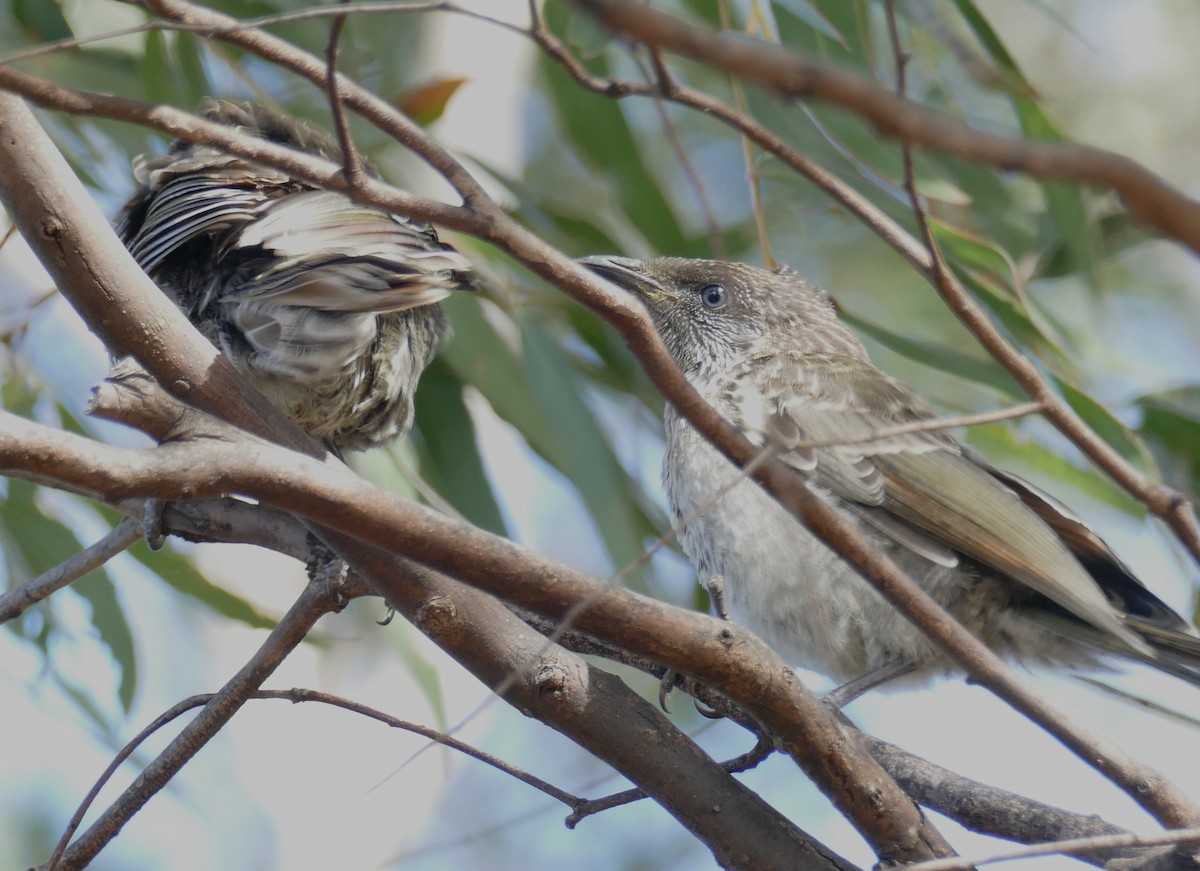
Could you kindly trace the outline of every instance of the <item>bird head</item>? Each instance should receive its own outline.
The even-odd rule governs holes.
[[[847,356],[865,360],[866,354],[861,342],[839,321],[829,296],[788,267],[768,270],[742,263],[668,257],[642,261],[623,257],[600,255],[581,258],[578,262],[639,298],[647,308],[668,351],[685,374],[715,373],[760,352],[789,350],[810,356]]]

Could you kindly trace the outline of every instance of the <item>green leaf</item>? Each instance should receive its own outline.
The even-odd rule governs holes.
[[[258,629],[271,629],[275,627],[276,621],[262,614],[248,601],[211,582],[195,569],[189,560],[169,548],[153,551],[142,541],[129,550],[132,555],[173,589],[222,616]]]
[[[448,728],[447,714],[445,704],[445,697],[437,670],[421,652],[420,648],[414,642],[417,632],[413,627],[402,621],[396,621],[402,624],[389,637],[394,638],[399,649],[400,656],[414,682],[430,707],[435,719],[435,727],[444,730]]]
[[[43,513],[35,502],[36,485],[17,479],[9,479],[7,497],[0,502],[0,523],[6,533],[5,550],[9,565],[18,569],[13,579],[19,583],[31,580],[80,552],[85,546],[68,527]],[[93,622],[101,643],[105,645],[121,670],[119,697],[127,711],[136,688],[137,670],[131,630],[117,599],[112,581],[102,566],[75,581],[71,588],[91,604]]]
[[[526,375],[543,416],[553,423],[554,451],[566,475],[577,487],[600,531],[616,566],[622,568],[640,557],[643,551],[643,538],[651,531],[641,512],[631,509],[631,494],[627,485],[628,476],[615,457],[590,409],[582,400],[578,378],[551,337],[536,323],[526,319],[521,325]]]
[[[516,427],[534,450],[553,465],[555,437],[542,419],[540,410],[527,384],[513,374],[523,370],[523,363],[508,341],[502,337],[483,312],[493,304],[485,300],[464,300],[461,295],[453,295],[443,303],[454,326],[455,336],[440,352],[440,360],[448,365],[461,382],[470,384],[480,391],[500,417]],[[505,320],[509,316],[496,310],[494,320]]]
[[[1037,102],[1033,89],[984,17],[969,0],[956,0],[956,4],[971,29],[992,58],[1008,75],[1012,102],[1023,132],[1030,139],[1063,143],[1064,138],[1058,128]],[[1083,191],[1079,186],[1050,182],[1041,183],[1049,211],[1048,220],[1043,220],[1042,239],[1047,240],[1063,239],[1071,260],[1072,270],[1093,274],[1096,265],[1094,251],[1095,244],[1094,233],[1088,220]]]
[[[1055,376],[1054,382],[1069,405],[1092,429],[1124,458],[1138,466],[1142,470],[1156,475],[1157,470],[1152,456],[1138,435],[1118,419],[1100,403],[1077,388]]]
[[[58,3],[41,0],[13,0],[12,13],[15,20],[25,31],[30,43],[55,41],[69,38],[73,35]]]
[[[934,368],[987,386],[1013,399],[1023,400],[1027,398],[1012,376],[991,358],[981,358],[962,353],[946,346],[904,336],[866,320],[860,316],[843,310],[839,313],[842,320],[899,354]]]
[[[939,220],[931,219],[930,225],[937,240],[943,251],[957,266],[969,268],[985,275],[996,284],[1008,289],[1016,295],[1016,289],[1020,282],[1015,261],[1002,247],[989,240]]]
[[[116,588],[105,572],[96,570],[72,584],[72,589],[89,602],[92,610],[92,623],[96,628],[102,641],[109,649],[120,668],[121,678],[118,687],[118,697],[125,713],[131,709],[136,686],[137,664],[132,632],[116,594]]]
[[[812,3],[807,0],[774,0],[774,4],[777,8],[783,8],[817,32],[835,41],[849,51],[849,43],[839,29]]]
[[[1194,493],[1200,490],[1200,386],[1186,388],[1145,395],[1139,398],[1136,403],[1142,412],[1143,418],[1139,430],[1155,448],[1169,478],[1190,489]]]
[[[178,71],[186,88],[185,106],[197,107],[205,97],[214,93],[215,89],[209,81],[205,68],[203,55],[204,43],[193,34],[181,33],[176,36],[174,44],[175,53],[178,63]]]
[[[477,445],[477,435],[462,396],[463,383],[445,364],[435,361],[424,373],[419,385],[416,402],[425,460],[422,464],[422,475],[471,522],[499,535],[507,536],[507,530],[499,507],[492,492]]]
[[[643,145],[636,140],[618,103],[607,97],[586,92],[558,65],[545,57],[540,57],[540,68],[564,137],[597,174],[611,181],[618,206],[658,251],[684,255],[693,248],[683,233],[659,182],[649,170],[643,158]],[[562,25],[560,4],[552,4],[546,10],[548,23]],[[608,67],[601,57],[588,66],[593,74],[608,75]]]
[[[235,620],[256,629],[273,629],[277,622],[262,614],[248,601],[214,584],[197,571],[189,559],[169,547],[156,551],[151,550],[144,541],[139,541],[127,552],[170,587],[219,615]],[[123,517],[119,513],[102,505],[96,505],[96,510],[110,523],[114,525]],[[67,416],[64,420],[71,426],[74,418]]]
[[[147,98],[152,101],[169,104],[177,89],[176,74],[166,43],[166,35],[161,31],[151,31],[146,34],[145,52],[143,56],[144,72],[143,78]]]

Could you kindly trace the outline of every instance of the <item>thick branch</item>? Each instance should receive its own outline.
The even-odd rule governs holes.
[[[839,551],[909,617],[947,649],[950,657],[983,683],[1056,734],[1075,751],[1118,780],[1125,789],[1169,825],[1178,819],[1189,820],[1196,814],[1180,794],[1155,775],[1150,781],[1159,788],[1146,788],[1145,770],[1120,758],[1114,749],[1104,754],[1093,739],[1082,732],[1050,722],[1047,706],[1024,686],[1002,662],[957,624],[888,560],[876,552],[852,526],[813,496],[777,463],[769,463],[754,476],[826,542]],[[609,287],[515,224],[502,217],[484,222],[490,238],[541,274],[599,312],[620,329],[656,385],[677,406],[682,414],[733,460],[743,465],[753,460],[755,449],[696,394],[670,359],[641,308],[614,295]],[[137,345],[136,337],[122,336],[125,343],[114,350],[129,352]],[[0,106],[8,114],[24,110],[9,97]],[[854,801],[846,809],[862,825],[872,818],[871,813],[853,813]],[[818,778],[825,788],[838,791],[847,784]],[[230,149],[252,158],[242,142]],[[334,188],[337,181],[326,168],[323,175]],[[157,109],[146,119],[158,127]],[[282,155],[294,164],[301,160],[293,153]],[[56,92],[48,94],[52,104],[62,96]],[[32,243],[39,237],[36,231],[26,235]],[[74,97],[68,94],[64,101],[73,106]],[[220,403],[202,406],[220,409]]]
[[[1104,834],[1120,834],[1123,830],[1094,816],[1073,813],[966,778],[881,740],[866,735],[867,748],[915,801],[944,815],[977,832],[1024,843],[1034,843]],[[254,543],[303,560],[307,555],[304,530],[295,519],[264,507],[226,500],[219,502],[170,503],[165,523],[171,532],[200,540]],[[559,633],[559,642],[574,651],[615,660],[636,668],[660,674],[662,667],[645,659],[634,658],[621,648],[599,642],[577,631]],[[449,638],[456,637],[469,643],[475,632],[460,632],[452,621],[427,622],[423,629],[445,648]],[[1145,849],[1129,848],[1119,850],[1092,852],[1079,858],[1100,865],[1117,858],[1145,858]],[[744,714],[720,696],[702,686],[695,687],[704,703],[720,705],[731,714],[744,720]],[[556,632],[559,624],[531,614],[522,618],[544,636]],[[475,627],[480,619],[495,620],[497,612],[467,614],[459,607],[456,624]],[[570,819],[619,803],[616,796],[584,803]],[[1190,868],[1185,857],[1173,853],[1160,868]],[[597,729],[603,734],[608,728],[603,718],[610,715],[606,710],[592,710]],[[514,639],[526,650],[538,649],[537,641],[532,636]],[[719,792],[709,795],[728,808],[729,798]],[[129,505],[129,516],[140,517],[142,512],[138,505]],[[640,790],[626,798],[632,800],[646,795]],[[722,767],[728,771],[741,770],[726,762]],[[514,637],[506,630],[500,633],[503,638]]]
[[[771,653],[765,674],[783,670],[784,682],[766,680],[752,694],[761,707],[763,693],[778,692],[783,698],[771,712],[772,729],[785,737],[783,743],[816,782],[832,797],[881,855],[910,860],[947,851],[943,842],[885,773],[833,723],[824,707],[801,687],[793,674]],[[694,418],[723,433],[726,442],[739,446],[747,462],[755,453],[750,444],[727,424],[694,391],[672,362],[639,304],[616,295],[612,288],[503,216],[498,221],[483,223],[498,241],[544,275],[577,293],[579,298],[623,326],[625,335],[636,337],[636,346],[646,366],[671,384],[667,389]],[[71,197],[56,185],[44,161],[53,153],[59,174],[69,172],[25,108],[12,97],[0,95],[0,129],[21,127],[23,147],[7,149],[0,159],[0,170],[6,162],[17,175],[30,163],[41,183],[38,193],[45,208],[53,214],[68,211]],[[337,168],[235,133],[218,125],[209,125],[217,143],[253,160],[259,152],[269,155],[267,162],[280,158],[282,166],[302,177],[311,178],[312,170],[331,187],[342,189],[345,184]],[[196,129],[210,132],[206,126],[189,127],[191,116],[161,107],[154,108],[94,95],[85,95],[103,105],[133,110],[153,127],[179,125],[177,132],[197,137]],[[65,277],[62,291],[71,299],[82,297],[80,311],[90,321],[104,318],[103,310],[97,311],[88,298],[93,282],[91,270],[76,270]],[[171,306],[158,291],[143,291],[144,278],[127,256],[123,262],[142,282],[128,301],[120,299],[120,286],[103,287],[114,299],[106,311],[122,310],[124,301],[136,308],[145,305]],[[218,496],[230,491],[247,492],[229,478],[183,489],[187,498],[204,495]],[[112,351],[137,355],[141,331],[110,333]],[[156,342],[169,344],[174,333],[195,334],[190,327],[166,318],[150,319],[161,328],[155,335]],[[25,208],[17,216],[32,246],[39,250],[39,211]],[[191,394],[188,398],[197,406],[225,416],[228,410],[229,396],[212,399]],[[61,260],[76,257],[86,263],[85,247],[53,248],[47,255]],[[62,100],[69,106],[76,105],[76,95],[39,87],[38,93],[52,102]],[[373,584],[385,584],[386,578],[376,578],[361,569],[355,555],[333,546]],[[239,425],[270,438],[272,429],[260,421],[238,420]],[[317,472],[315,462],[291,467],[324,476],[332,471]],[[268,446],[244,448],[248,454],[269,454]],[[95,482],[107,479],[104,469],[90,468]],[[686,661],[677,648],[672,659],[685,671]],[[643,625],[643,633],[657,637],[660,628]],[[163,376],[145,356],[139,358],[158,377]],[[840,747],[840,753],[821,754],[819,747]],[[735,659],[743,669],[753,669],[754,655],[748,663]],[[341,531],[362,539],[358,530],[341,527]],[[384,203],[385,207],[404,213],[403,205]],[[376,542],[390,548],[393,535]],[[576,593],[586,597],[590,592],[587,585]],[[755,652],[765,652],[760,642],[755,640]],[[0,79],[12,74],[0,67]],[[116,245],[110,234],[107,243],[110,249]],[[481,569],[488,564],[486,558],[474,568]],[[32,470],[13,470],[19,474],[33,474]],[[218,449],[216,444],[206,444],[205,449]],[[515,570],[525,579],[524,567]],[[562,618],[565,608],[552,616]],[[333,543],[327,534],[321,533],[328,543]],[[800,499],[808,496],[801,488]]]
[[[801,691],[792,671],[751,634],[703,615],[685,612],[607,584],[527,551],[514,544],[365,484],[351,473],[258,441],[206,439],[203,443],[168,444],[149,452],[102,446],[8,415],[0,428],[0,468],[22,475],[34,465],[38,474],[59,476],[64,484],[111,501],[135,496],[208,497],[231,491],[247,494],[266,504],[280,506],[381,548],[391,549],[554,620],[575,610],[575,625],[584,631],[665,664],[720,689],[781,739],[785,748],[822,783],[837,782],[833,775],[845,765],[862,778],[861,760],[838,757],[809,758],[811,747],[842,746],[849,753],[854,745],[819,702]],[[1160,775],[1127,759],[1120,751],[1095,739],[1087,745],[1103,771],[1140,786],[1163,813],[1187,814],[1191,806]],[[1078,742],[1081,738],[1058,723],[1056,713],[1038,708],[1049,724]],[[867,812],[854,801],[857,790],[840,798],[856,814]],[[580,611],[582,601],[594,604]]]

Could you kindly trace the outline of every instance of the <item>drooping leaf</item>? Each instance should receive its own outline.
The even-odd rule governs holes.
[[[554,423],[555,454],[563,465],[564,474],[575,483],[590,511],[617,567],[622,568],[640,557],[643,550],[643,538],[651,532],[650,526],[631,499],[627,474],[615,457],[590,409],[581,399],[577,377],[565,360],[553,339],[533,321],[527,319],[522,325],[525,371],[542,415]]]
[[[508,535],[505,524],[484,469],[484,465],[476,443],[477,435],[462,396],[463,384],[448,367],[435,361],[422,377],[417,394],[418,424],[422,434],[429,434],[421,440],[429,461],[422,466],[424,477],[471,522],[499,535]]]
[[[936,369],[985,385],[1013,399],[1023,400],[1026,396],[1012,377],[992,359],[972,356],[944,345],[904,336],[867,320],[856,314],[842,311],[841,318],[858,330],[898,353]]]
[[[0,503],[0,522],[5,532],[5,551],[10,568],[23,569],[12,577],[18,583],[29,581],[77,554],[86,546],[69,527],[44,513],[35,502],[36,485],[17,479],[10,479],[7,484],[7,495]],[[72,582],[73,591],[88,601],[92,609],[92,619],[100,641],[108,650],[120,669],[119,698],[127,710],[137,686],[137,669],[131,630],[118,601],[109,573],[101,567]]]
[[[396,98],[395,105],[416,123],[422,126],[428,126],[440,118],[454,95],[469,79],[462,77],[446,77],[431,80],[415,88],[407,90]]]

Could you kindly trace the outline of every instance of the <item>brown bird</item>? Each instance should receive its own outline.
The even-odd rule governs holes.
[[[962,623],[996,652],[1023,663],[1069,669],[1095,669],[1111,654],[1141,661],[1200,685],[1200,641],[1194,628],[1148,590],[1100,537],[1056,499],[977,456],[943,429],[863,439],[882,429],[935,417],[924,399],[873,365],[859,339],[839,320],[827,296],[790,269],[770,271],[739,263],[667,258],[646,261],[595,255],[580,262],[642,299],[675,362],[700,394],[756,445],[774,444],[778,457]],[[737,482],[737,469],[668,405],[663,479],[674,518],[685,523],[680,542],[702,578],[724,597],[734,618],[745,622],[790,661],[853,684],[843,698],[888,676],[914,672],[926,677],[952,668],[936,646],[847,564],[752,481]],[[808,440],[848,443],[806,448]]]
[[[176,141],[165,155],[135,160],[134,173],[140,185],[117,217],[117,232],[141,267],[264,396],[313,436],[340,453],[385,444],[408,432],[413,418],[413,394],[449,325],[438,303],[454,290],[475,288],[471,262],[440,239],[430,225],[357,203],[340,193],[328,191],[207,145]],[[260,104],[212,101],[203,108],[203,117],[266,140],[341,163],[342,151],[330,135]]]

